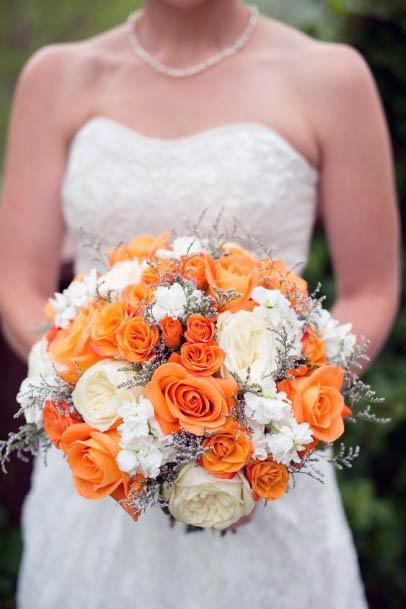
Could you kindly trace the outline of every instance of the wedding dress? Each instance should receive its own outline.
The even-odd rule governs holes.
[[[306,476],[298,476],[297,486],[281,499],[259,507],[252,521],[224,538],[211,531],[185,533],[181,523],[170,529],[166,516],[158,509],[148,511],[136,525],[110,498],[91,502],[77,496],[71,482],[69,468],[58,451],[49,456],[47,467],[38,457],[23,516],[24,552],[18,590],[18,609],[209,609],[290,609],[299,608],[366,609],[355,552],[331,466],[324,465],[324,485]],[[207,207],[211,221],[220,207],[244,223],[246,229],[260,235],[277,256],[284,257],[290,265],[305,263],[315,214],[317,198],[317,172],[289,142],[265,125],[250,123],[231,124],[189,136],[173,139],[148,138],[108,118],[96,117],[87,122],[72,140],[62,194],[66,224],[76,244],[76,270],[80,272],[94,266],[93,251],[79,246],[82,229],[103,238],[103,245],[115,245],[145,232],[158,234],[173,227],[184,234],[186,221],[193,224]]]

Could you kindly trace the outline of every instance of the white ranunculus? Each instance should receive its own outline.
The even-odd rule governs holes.
[[[319,332],[324,343],[327,357],[330,363],[334,363],[344,365],[353,354],[356,343],[356,337],[352,332],[352,323],[341,324],[331,316],[330,312],[319,306],[313,314],[312,321]]]
[[[227,370],[240,378],[243,382],[260,383],[263,378],[271,375],[277,370],[279,344],[277,336],[268,328],[265,320],[249,311],[241,310],[235,313],[225,312],[218,317],[217,332],[217,337],[219,345],[226,353],[224,364]]]
[[[88,303],[96,297],[97,291],[97,272],[93,268],[89,273],[85,274],[81,279],[75,280],[61,293],[55,293],[53,297],[49,301],[55,313],[55,317],[54,322],[56,326],[66,328],[75,317],[80,309],[84,308]]]
[[[98,287],[99,294],[104,298],[111,300],[119,300],[122,290],[129,285],[136,284],[140,282],[143,270],[143,267],[137,259],[127,260],[116,262],[108,272],[99,278]]]
[[[155,320],[158,322],[168,316],[174,319],[182,318],[185,314],[187,303],[186,295],[183,287],[179,283],[175,283],[170,286],[159,286],[156,290],[156,301],[152,308],[152,314]]]
[[[253,510],[254,504],[250,487],[247,480],[240,472],[232,479],[221,479],[213,477],[204,469],[192,463],[183,468],[173,486],[167,493],[169,497],[169,511],[176,520],[195,526],[205,528],[214,528],[220,530],[230,527]]]
[[[100,431],[107,431],[119,417],[118,411],[123,402],[135,400],[141,389],[136,387],[131,389],[119,387],[130,379],[130,373],[123,371],[129,364],[124,361],[106,359],[95,364],[86,370],[80,378],[72,394],[74,406],[87,424]]]

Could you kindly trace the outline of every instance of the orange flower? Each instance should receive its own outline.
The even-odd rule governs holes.
[[[133,500],[138,497],[145,485],[145,478],[142,474],[138,473],[129,480],[128,489],[126,490],[123,485],[117,488],[111,495],[119,504],[131,517],[135,521],[139,520],[140,512],[133,506]]]
[[[128,307],[126,303],[119,301],[120,302],[109,303],[105,304],[95,317],[91,329],[91,336],[93,340],[93,348],[96,353],[102,357],[113,357],[117,356],[118,352],[116,337],[116,333],[128,318]]]
[[[158,283],[163,282],[171,281],[175,275],[179,270],[177,261],[162,258],[158,258],[153,261],[153,264],[149,265],[142,273],[142,282],[149,286],[156,286]]]
[[[210,319],[203,316],[199,314],[191,314],[187,319],[187,329],[185,333],[185,338],[189,341],[204,342],[208,342],[213,340],[215,333],[215,327],[214,322]]]
[[[219,379],[210,377],[200,378],[190,374],[185,368],[176,363],[165,363],[155,371],[151,380],[146,387],[145,396],[152,402],[157,419],[164,433],[170,433],[178,431],[182,428],[196,435],[202,436],[208,431],[215,431],[223,427],[227,420],[227,416],[231,407],[234,403],[237,390],[237,385],[234,379]]]
[[[308,291],[307,282],[302,278],[291,270],[283,260],[272,260],[265,258],[258,262],[256,270],[258,284],[268,289],[278,289],[288,298],[295,303],[295,295],[300,294],[304,296],[308,296]]]
[[[64,366],[64,370],[59,373],[62,378],[71,384],[75,384],[82,373],[100,359],[93,349],[90,335],[90,331],[98,309],[95,305],[91,305],[83,310],[81,310],[68,329],[60,329],[49,346],[49,354],[56,363]]]
[[[159,332],[157,326],[151,326],[140,316],[134,316],[126,321],[121,327],[116,335],[117,344],[119,353],[122,358],[128,361],[136,363],[142,363],[150,359],[159,340]]]
[[[218,477],[227,478],[233,477],[235,473],[244,467],[248,461],[252,453],[253,449],[250,439],[246,431],[233,420],[230,420],[218,433],[204,440],[203,447],[210,450],[206,451],[201,459],[201,465],[207,469],[212,474]]]
[[[99,499],[121,490],[127,495],[128,489],[128,476],[119,470],[116,461],[116,456],[120,450],[119,441],[119,433],[114,429],[103,433],[95,430],[84,422],[69,426],[63,434],[60,443],[61,448],[66,452],[68,462],[72,471],[74,486],[79,495],[88,499]]]
[[[198,289],[203,289],[207,286],[206,271],[206,256],[203,254],[196,254],[198,255],[188,256],[182,257],[181,262],[181,273],[185,278],[193,280],[195,282]]]
[[[69,405],[62,401],[58,403],[53,400],[46,400],[44,404],[43,411],[44,428],[47,435],[56,448],[59,448],[61,438],[63,433],[68,427],[81,421],[79,415],[70,410]]]
[[[344,399],[340,391],[344,377],[344,370],[339,367],[327,365],[316,369],[308,376],[278,383],[278,390],[286,392],[293,403],[295,418],[299,423],[306,422],[310,425],[315,439],[327,442],[332,442],[338,439],[344,431],[343,418],[352,412],[344,405]]]
[[[163,339],[166,346],[171,349],[175,349],[179,347],[181,340],[183,332],[183,328],[181,323],[178,319],[174,319],[170,317],[166,317],[160,321],[160,325],[162,332]]]
[[[318,367],[327,363],[325,352],[325,348],[324,343],[319,335],[312,326],[308,325],[306,329],[303,336],[302,341],[302,349],[303,353],[310,365]]]
[[[248,256],[231,254],[232,255],[226,255],[217,260],[210,257],[206,257],[206,274],[210,293],[216,297],[215,289],[226,290],[234,290],[241,295],[223,306],[221,310],[226,310],[235,311],[250,305],[248,303],[252,290],[256,283],[255,276],[255,260]]]
[[[274,462],[270,455],[265,461],[254,460],[249,463],[246,468],[246,474],[252,488],[254,500],[261,498],[267,500],[275,500],[281,497],[286,491],[288,484],[288,480],[289,476],[288,471],[285,465]]]
[[[144,305],[153,301],[154,297],[152,289],[147,286],[143,284],[131,284],[124,289],[122,295],[123,300],[134,312],[138,312],[140,308],[144,306]]]
[[[127,244],[114,249],[110,250],[109,255],[110,266],[120,261],[137,258],[140,260],[153,256],[157,250],[164,247],[169,238],[169,233],[165,232],[157,238],[152,235],[141,235],[135,238]]]
[[[182,345],[181,350],[181,363],[186,369],[195,375],[200,376],[211,376],[217,372],[218,372],[224,361],[225,355],[224,351],[215,342],[204,343],[192,342],[187,342]]]

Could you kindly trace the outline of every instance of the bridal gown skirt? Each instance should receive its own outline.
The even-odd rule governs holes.
[[[259,507],[252,521],[238,530],[223,537],[212,531],[185,533],[182,524],[170,529],[168,518],[158,509],[151,509],[136,523],[109,498],[98,501],[87,501],[76,495],[71,482],[69,469],[60,454],[52,449],[47,466],[37,458],[33,481],[33,489],[26,502],[23,517],[25,544],[18,591],[18,609],[206,609],[212,607],[218,609],[316,609],[324,606],[329,609],[366,609],[352,537],[344,516],[332,466],[324,465],[325,484],[298,474],[296,487],[280,500]]]

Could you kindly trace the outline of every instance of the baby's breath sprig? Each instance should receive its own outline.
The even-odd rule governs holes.
[[[0,465],[3,472],[7,473],[6,466],[13,452],[21,460],[27,462],[29,456],[36,456],[43,447],[46,451],[50,446],[50,442],[43,429],[38,428],[34,423],[27,423],[19,427],[18,432],[10,432],[7,439],[0,441]]]

